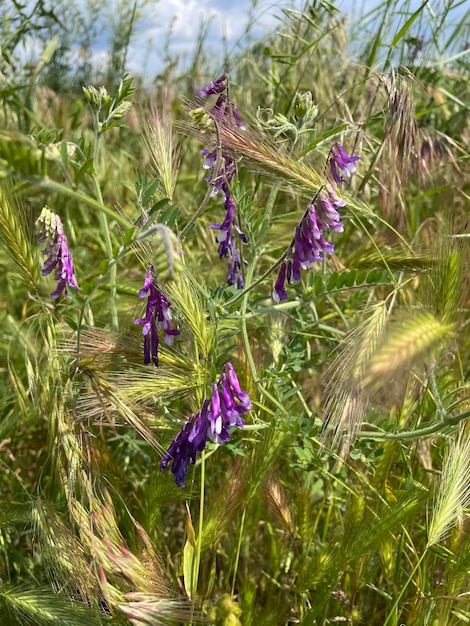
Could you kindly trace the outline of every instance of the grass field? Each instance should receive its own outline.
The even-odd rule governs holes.
[[[328,2],[310,1],[302,11],[283,10],[277,31],[220,60],[206,56],[203,30],[192,62],[185,68],[167,58],[164,70],[152,82],[124,74],[125,59],[138,4],[117,9],[127,34],[115,40],[107,71],[68,64],[67,4],[59,3],[56,21],[40,2],[29,10],[14,3],[2,6],[3,42],[0,52],[0,371],[0,623],[4,626],[212,624],[219,626],[281,625],[454,626],[470,623],[470,463],[468,222],[470,205],[470,10],[465,2],[386,2],[352,20]],[[31,35],[43,43],[37,64],[25,66],[18,48]]]

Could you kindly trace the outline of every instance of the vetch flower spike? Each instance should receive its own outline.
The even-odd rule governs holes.
[[[147,301],[145,317],[135,319],[134,324],[143,324],[142,333],[144,337],[144,364],[154,363],[158,367],[158,349],[159,341],[157,327],[164,330],[165,334],[165,343],[170,346],[173,344],[174,337],[180,334],[179,330],[171,326],[172,315],[170,309],[171,305],[161,290],[157,287],[154,277],[154,269],[152,265],[149,265],[144,284],[138,295],[139,299],[147,296]]]
[[[286,259],[282,262],[272,294],[273,300],[277,303],[288,299],[285,285],[286,279],[289,284],[300,281],[301,276],[301,269],[306,270],[311,268],[315,263],[323,260],[325,254],[334,254],[334,246],[324,238],[324,232],[330,230],[343,233],[343,221],[338,209],[345,206],[345,201],[339,197],[332,184],[328,182],[326,186],[326,191],[321,191],[307,209],[301,221],[296,227],[294,237],[286,253]]]
[[[211,224],[210,229],[217,230],[216,241],[218,245],[219,258],[228,258],[227,282],[230,286],[236,284],[239,289],[244,287],[242,265],[236,243],[235,232],[242,242],[246,243],[248,240],[245,234],[241,231],[236,218],[236,204],[232,191],[232,182],[237,173],[236,164],[232,156],[225,150],[223,145],[218,148],[214,143],[210,148],[200,151],[204,158],[203,168],[209,170],[210,174],[205,180],[212,188],[211,195],[216,196],[220,190],[224,197],[224,206],[226,214],[222,223]],[[211,117],[216,125],[221,125],[227,128],[235,128],[246,129],[234,101],[228,99],[228,74],[223,75],[198,92],[199,97],[217,94],[219,98],[209,112]]]
[[[161,471],[166,470],[171,462],[171,468],[176,484],[181,487],[185,486],[185,479],[187,468],[190,462],[195,463],[197,453],[204,450],[208,439],[219,445],[229,442],[231,438],[231,428],[245,426],[245,420],[240,416],[247,414],[252,407],[251,401],[247,392],[242,390],[232,364],[227,363],[218,383],[213,383],[211,398],[204,401],[199,414],[192,414],[184,427],[176,436],[163,456],[160,466]]]
[[[55,279],[57,282],[57,288],[51,293],[51,297],[55,299],[62,294],[68,296],[67,286],[78,290],[79,288],[74,272],[73,259],[72,254],[68,247],[67,238],[63,231],[63,226],[59,216],[52,212],[48,207],[44,207],[36,223],[41,228],[41,234],[38,240],[39,244],[47,240],[47,244],[42,253],[46,256],[41,273],[44,276],[48,275],[55,269]]]

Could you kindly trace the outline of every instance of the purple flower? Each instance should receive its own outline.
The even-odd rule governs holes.
[[[174,475],[176,484],[181,487],[185,486],[184,480],[189,462],[195,463],[197,452],[204,450],[208,439],[221,446],[231,440],[230,429],[234,427],[243,427],[245,423],[244,419],[240,416],[245,414],[253,407],[247,392],[243,391],[231,363],[227,363],[218,383],[213,383],[211,398],[204,400],[200,413],[191,415],[185,426],[176,436],[163,456],[159,470],[164,471],[172,463],[171,471]]]
[[[308,207],[301,221],[296,227],[294,237],[285,255],[286,260],[282,262],[272,294],[273,300],[277,303],[288,298],[285,288],[285,282],[298,282],[301,277],[301,269],[309,269],[317,262],[323,260],[325,254],[334,254],[334,246],[324,238],[324,232],[330,230],[343,233],[343,221],[338,209],[345,206],[345,201],[339,197],[336,190],[331,181],[326,183],[326,191],[320,191],[317,197]],[[356,170],[356,161],[360,158],[356,156],[349,156],[342,145],[338,142],[331,149],[330,165],[333,178],[338,186],[347,181]]]
[[[323,260],[325,254],[334,254],[334,246],[324,238],[324,232],[330,230],[343,232],[343,223],[338,208],[345,206],[345,202],[337,194],[331,183],[326,186],[327,192],[321,191],[315,201],[309,205],[301,221],[296,227],[294,236],[286,255],[286,259],[281,265],[279,272],[272,294],[273,300],[277,303],[288,299],[285,285],[286,279],[289,284],[300,281],[301,276],[301,269],[306,270],[312,267],[315,263]]]
[[[242,390],[239,382],[233,367],[229,361],[226,366],[229,388],[231,390],[233,399],[238,401],[243,408],[247,411],[252,408],[252,405],[248,393]]]
[[[44,262],[41,274],[44,276],[48,275],[55,269],[55,279],[57,282],[57,288],[51,293],[51,297],[55,299],[62,294],[69,295],[66,287],[72,287],[78,291],[79,287],[74,272],[72,252],[68,249],[67,238],[63,231],[63,226],[60,218],[46,207],[44,207],[36,223],[40,226],[42,231],[38,242],[41,243],[47,240],[46,246],[42,252],[47,257]]]
[[[216,241],[219,245],[218,248],[219,258],[229,258],[227,276],[227,282],[230,286],[236,283],[238,288],[243,288],[244,282],[241,264],[240,257],[235,244],[235,232],[243,243],[247,243],[248,239],[239,227],[235,216],[236,204],[235,200],[228,185],[223,184],[222,189],[225,195],[225,201],[224,205],[226,212],[224,220],[221,224],[210,224],[209,229],[217,230]]]
[[[211,81],[207,86],[203,88],[198,91],[198,96],[202,98],[202,97],[207,96],[214,94],[219,94],[223,92],[227,89],[228,81],[227,82],[228,76],[225,72],[219,78],[214,81]]]
[[[171,304],[164,295],[162,291],[156,286],[154,278],[153,266],[149,265],[143,287],[138,293],[138,297],[142,298],[148,295],[145,317],[136,319],[133,324],[143,324],[142,333],[144,337],[144,364],[148,364],[153,361],[154,365],[158,366],[158,349],[159,341],[157,327],[164,330],[165,334],[165,343],[170,346],[173,344],[174,337],[181,333],[177,328],[172,328],[171,323],[172,317],[170,309]]]
[[[281,265],[279,273],[273,290],[272,295],[273,300],[277,303],[284,301],[288,299],[287,293],[285,289],[285,285],[287,264],[285,260]]]
[[[203,411],[207,414],[207,400],[201,411],[201,415],[192,414],[184,428],[178,433],[163,456],[160,465],[160,471],[164,471],[170,462],[172,465],[171,470],[174,475],[176,484],[180,487],[185,487],[185,478],[188,465],[190,461],[194,464],[196,460],[196,454],[205,448],[206,442],[206,435],[205,418]]]
[[[349,156],[340,142],[336,142],[335,146],[333,146],[331,150],[332,156],[330,160],[330,163],[332,175],[336,183],[340,186],[345,182],[349,182],[352,174],[356,172],[356,167],[355,163],[359,160],[359,156]]]
[[[219,258],[228,258],[227,282],[230,286],[236,284],[238,288],[243,288],[244,282],[240,256],[235,244],[235,233],[243,243],[247,243],[248,239],[239,227],[236,217],[236,204],[232,191],[232,182],[237,172],[235,160],[222,146],[218,148],[214,144],[208,149],[204,149],[200,152],[204,156],[203,168],[211,171],[205,181],[212,186],[211,196],[216,196],[220,190],[224,198],[224,207],[226,212],[223,222],[212,224],[210,228],[217,231],[216,240],[218,247]],[[220,124],[228,128],[236,128],[245,129],[235,102],[228,99],[228,75],[224,74],[199,92],[200,97],[216,94],[218,95],[216,102],[209,112],[216,125]]]

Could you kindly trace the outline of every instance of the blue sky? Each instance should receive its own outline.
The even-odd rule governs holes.
[[[201,20],[210,21],[210,29],[206,43],[222,63],[222,40],[225,35],[230,50],[244,34],[252,5],[252,0],[161,0],[147,11],[129,50],[128,65],[129,71],[154,75],[160,69],[163,44],[169,25],[173,22],[170,53],[191,59]],[[299,10],[305,6],[305,0],[258,0],[254,11],[255,25],[252,34],[257,38],[275,28],[280,22],[276,17],[282,15],[281,8],[287,7]],[[336,6],[344,12],[348,12],[361,4],[352,0],[338,0]],[[378,0],[373,0],[366,3],[371,8],[377,4]]]
[[[228,50],[232,51],[244,33],[253,7],[253,0],[139,0],[143,7],[141,18],[136,25],[127,58],[127,69],[130,73],[150,79],[161,71],[163,64],[162,60],[165,40],[171,26],[172,31],[169,50],[170,56],[177,56],[186,68],[192,58],[201,22],[211,23],[206,42],[206,52],[212,53],[214,61],[213,68],[214,72],[221,71],[224,57],[223,41],[226,37]],[[254,40],[258,40],[278,26],[283,7],[289,7],[301,11],[305,6],[305,0],[257,0],[254,11],[255,25],[251,33]],[[110,48],[110,20],[116,13],[116,5],[122,0],[106,0],[105,18],[101,15],[98,27],[99,35],[93,41],[92,48],[96,65],[105,68]],[[353,18],[349,23],[358,23],[363,36],[368,21],[358,17],[382,4],[384,0],[331,0],[339,10]],[[423,0],[394,0],[393,10],[401,15],[389,24],[390,34],[386,34],[385,40],[391,41],[399,26],[422,5]],[[438,14],[445,3],[459,4],[459,0],[429,0],[424,12],[428,18],[433,11]],[[470,0],[460,0],[460,6],[452,12],[452,19],[462,19],[463,15],[470,10]],[[69,0],[69,8],[94,7],[94,0]],[[39,55],[41,51],[34,46],[34,39],[26,47],[30,56]],[[410,34],[418,35],[419,25],[417,21]],[[45,0],[45,4],[54,7],[55,0]],[[32,6],[33,0],[27,0]]]
[[[160,67],[163,44],[169,25],[173,23],[170,52],[181,57],[185,55],[190,59],[194,48],[201,21],[210,21],[210,29],[207,40],[208,45],[222,60],[222,38],[226,37],[229,47],[233,47],[243,34],[248,20],[251,7],[251,0],[163,0],[148,10],[143,21],[139,26],[139,31],[130,48],[128,58],[129,70],[141,72],[144,64],[146,73],[155,74],[155,67]],[[255,12],[256,26],[252,34],[259,36],[276,26],[278,22],[274,16],[281,14],[281,6],[303,5],[303,0],[274,2],[270,0],[259,0]]]
[[[173,21],[170,54],[185,58],[190,62],[201,20],[212,22],[206,42],[220,68],[223,60],[222,40],[225,35],[230,51],[243,34],[253,5],[251,0],[162,0],[156,3],[151,3],[151,9],[147,10],[129,49],[128,60],[128,69],[132,73],[154,76],[162,66],[161,62],[163,45],[169,26]],[[257,39],[280,24],[276,17],[281,15],[281,7],[292,7],[299,10],[305,6],[305,0],[258,0],[255,11],[256,23],[253,34]],[[336,7],[346,14],[362,15],[381,4],[381,0],[337,0]],[[407,9],[403,21],[421,6],[423,0],[396,0],[394,10]],[[430,0],[424,11],[429,15],[433,11],[438,13],[445,0]],[[470,9],[470,0],[465,0],[452,14],[454,19]],[[395,33],[399,21],[390,26]]]

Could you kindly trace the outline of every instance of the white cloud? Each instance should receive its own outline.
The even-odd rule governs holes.
[[[168,30],[172,24],[172,32],[170,42],[170,52],[180,57],[189,57],[193,51],[201,24],[210,22],[210,30],[206,41],[209,49],[222,58],[222,41],[225,36],[230,49],[244,34],[249,18],[251,0],[238,0],[238,2],[228,2],[224,0],[165,0],[151,6],[140,25],[139,32],[131,44],[128,56],[128,66],[131,71],[149,73],[149,68],[144,67],[147,61],[153,75],[161,69],[161,53]],[[269,0],[260,0],[255,11],[256,21],[255,34],[258,36],[276,24],[274,13],[280,14],[280,7],[292,4],[289,0],[280,3]],[[298,5],[303,0],[296,0]]]

